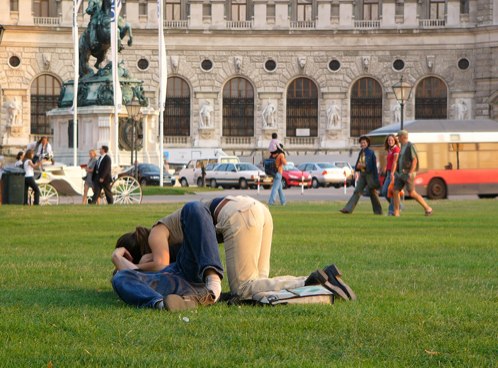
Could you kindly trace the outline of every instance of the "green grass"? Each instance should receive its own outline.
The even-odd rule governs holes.
[[[220,191],[220,189],[214,189],[207,187],[178,187],[166,186],[162,187],[156,186],[142,186],[143,195],[179,195],[194,194],[199,192]]]
[[[347,281],[359,297],[355,303],[337,301],[334,306],[304,305],[269,307],[232,307],[222,304],[180,314],[137,309],[127,306],[116,297],[109,282],[112,268],[110,257],[117,236],[139,224],[149,226],[158,218],[177,208],[181,204],[93,207],[67,206],[28,208],[17,206],[0,206],[1,241],[0,264],[0,367],[46,367],[50,363],[55,367],[159,367],[227,367],[238,366],[325,367],[496,367],[498,327],[498,274],[496,265],[498,258],[497,200],[431,202],[435,215],[425,218],[422,209],[410,200],[401,218],[373,216],[368,202],[361,202],[353,215],[347,216],[338,213],[342,203],[335,202],[311,204],[297,203],[282,207],[272,207],[275,228],[272,255],[272,276],[285,274],[304,275],[329,263],[338,263]]]

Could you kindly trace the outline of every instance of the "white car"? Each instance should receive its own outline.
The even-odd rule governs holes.
[[[345,181],[347,186],[353,185],[354,181],[354,172],[350,164],[344,161],[338,161],[334,162],[311,162],[303,163],[298,166],[298,169],[302,171],[307,172],[312,176],[312,187],[317,188],[321,186],[327,187],[328,186],[333,186],[337,188],[343,186]]]
[[[273,179],[265,174],[266,173],[251,163],[223,163],[217,165],[214,169],[206,173],[206,182],[210,187],[215,188],[219,186],[224,187],[234,187],[242,189],[246,189],[249,187],[256,187],[259,179],[260,184],[265,188],[271,187]]]
[[[202,158],[194,159],[190,160],[186,166],[180,170],[178,177],[179,182],[182,187],[187,187],[191,185],[202,185],[202,180],[201,176],[202,170],[202,166],[206,167],[210,164],[216,164],[230,162],[237,163],[235,162],[240,162],[239,158],[235,156],[221,156],[217,157],[207,158]]]

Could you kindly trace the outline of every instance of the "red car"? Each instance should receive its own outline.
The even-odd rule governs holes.
[[[306,188],[311,187],[312,181],[311,175],[298,169],[292,162],[288,162],[284,167],[282,182],[282,185],[284,189],[294,186],[301,186],[303,183]]]

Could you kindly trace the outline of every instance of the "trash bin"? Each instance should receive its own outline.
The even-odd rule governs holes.
[[[14,167],[8,167],[3,169],[2,180],[3,187],[2,190],[2,204],[24,204],[24,181],[25,173],[23,169]]]

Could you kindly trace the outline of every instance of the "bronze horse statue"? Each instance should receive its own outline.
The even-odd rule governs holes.
[[[110,29],[111,25],[111,8],[112,0],[90,0],[87,8],[85,12],[91,16],[90,21],[86,29],[81,36],[79,42],[79,74],[80,78],[89,75],[93,75],[94,73],[89,64],[90,56],[96,57],[96,61],[94,67],[99,69],[106,56],[107,52],[111,45]],[[125,22],[120,15],[118,18],[118,52],[124,49],[120,41],[128,34],[128,46],[132,45],[133,38],[130,24]]]

